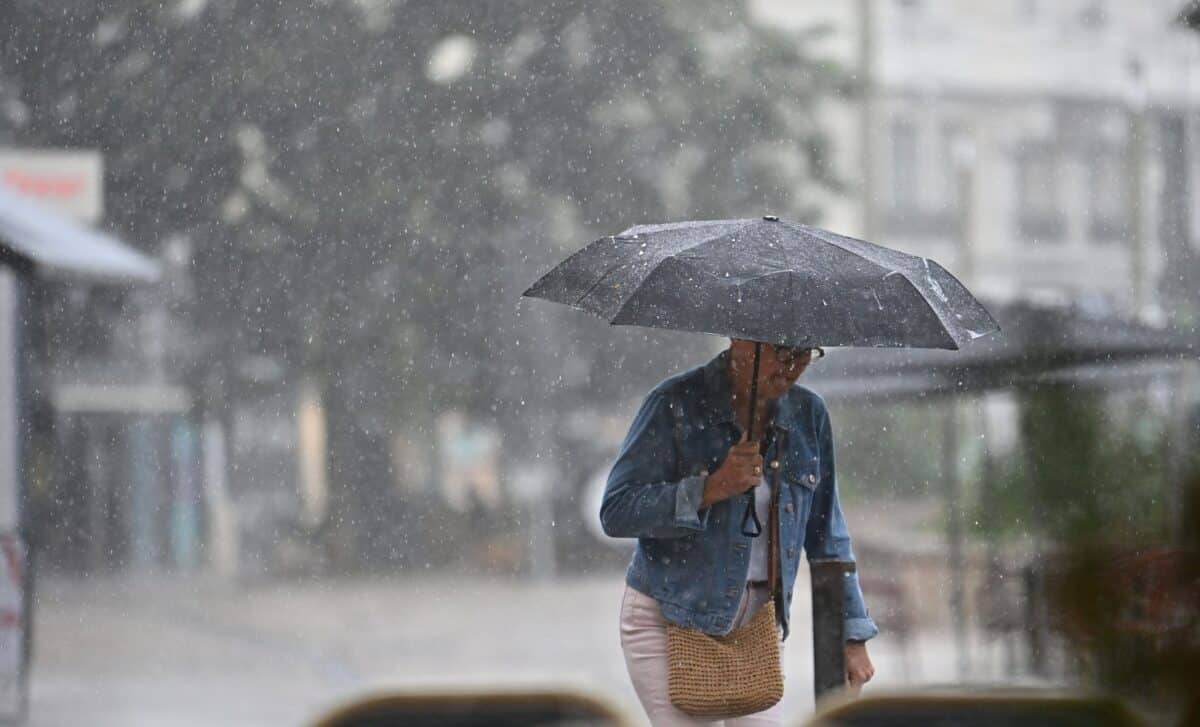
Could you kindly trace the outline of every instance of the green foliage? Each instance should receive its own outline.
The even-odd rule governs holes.
[[[205,355],[219,350],[276,355],[336,382],[346,367],[378,355],[371,407],[394,401],[400,412],[415,403],[404,390],[474,408],[503,406],[490,382],[516,368],[537,365],[514,342],[559,317],[514,317],[513,305],[523,288],[565,250],[633,223],[653,220],[776,213],[812,219],[817,212],[806,189],[831,183],[824,136],[815,118],[819,100],[842,81],[830,66],[807,57],[803,41],[751,25],[743,5],[563,1],[387,3],[215,0],[193,3],[123,0],[63,4],[16,0],[5,10],[0,85],[15,93],[21,109],[11,132],[17,145],[98,147],[106,154],[109,223],[151,250],[172,234],[192,240],[196,294],[190,310]],[[475,54],[461,76],[445,81],[428,74],[432,54],[454,36],[464,38]],[[556,329],[584,354],[622,356],[638,345],[590,341]],[[558,375],[542,361],[542,379]]]
[[[1139,433],[1131,422],[1155,426],[1143,412],[1139,418],[1120,416],[1106,405],[1101,392],[1065,385],[1046,385],[1022,394],[1020,405],[1021,448],[993,464],[991,485],[983,487],[976,519],[985,533],[1000,535],[1032,535],[1061,543],[1107,542],[1112,543],[1148,542],[1162,536],[1165,513],[1161,495],[1164,488],[1162,438],[1152,431]]]

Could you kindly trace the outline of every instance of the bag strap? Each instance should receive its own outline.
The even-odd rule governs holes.
[[[768,519],[768,529],[769,533],[768,544],[768,587],[772,598],[778,597],[779,593],[780,569],[781,565],[779,555],[779,536],[780,524],[779,511],[781,467],[772,467],[771,498]],[[775,458],[777,462],[786,446],[787,430],[776,430],[777,434],[782,433],[781,437],[777,436],[775,442]]]

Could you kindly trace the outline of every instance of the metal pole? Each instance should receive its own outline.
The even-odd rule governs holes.
[[[950,612],[955,638],[958,679],[966,678],[969,666],[969,648],[966,623],[964,573],[965,569],[961,515],[961,483],[959,479],[959,427],[957,412],[957,400],[951,399],[948,404],[949,410],[945,419],[943,473],[945,489],[946,531],[950,588]]]
[[[830,560],[812,560],[810,564],[812,599],[813,649],[814,665],[814,694],[817,701],[827,694],[844,688],[846,671],[844,622],[845,614],[845,578],[857,570],[854,561]]]
[[[962,281],[969,286],[977,285],[977,257],[979,253],[976,226],[977,208],[975,200],[975,184],[977,156],[976,146],[970,131],[964,131],[953,142],[952,156],[954,160],[958,199],[958,221],[960,243],[957,273]]]
[[[1192,408],[1192,385],[1196,372],[1193,362],[1181,361],[1170,377],[1170,385],[1175,394],[1172,398],[1168,414],[1166,464],[1165,468],[1166,492],[1170,504],[1167,527],[1168,542],[1182,546],[1186,533],[1187,502],[1188,498],[1187,467],[1191,444],[1188,429],[1188,418]]]
[[[1022,573],[1025,593],[1025,630],[1030,672],[1037,676],[1046,676],[1045,625],[1043,606],[1043,573],[1041,567],[1034,562],[1024,566]]]
[[[862,234],[864,239],[871,240],[876,239],[876,201],[875,142],[873,128],[875,109],[875,85],[873,77],[873,67],[875,47],[875,26],[872,0],[858,0],[857,10],[858,14],[859,46],[856,62],[859,76],[858,80],[861,95],[859,127],[861,154],[862,204]]]

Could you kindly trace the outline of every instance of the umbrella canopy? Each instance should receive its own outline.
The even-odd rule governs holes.
[[[999,329],[994,319],[955,277],[935,262],[817,228],[770,217],[636,226],[621,233],[594,241],[539,279],[524,295],[566,304],[597,315],[612,323],[697,332],[793,346],[911,347],[957,349],[964,343]]]

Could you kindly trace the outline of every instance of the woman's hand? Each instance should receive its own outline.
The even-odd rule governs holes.
[[[756,486],[760,483],[763,473],[763,459],[759,451],[759,442],[748,441],[745,432],[741,439],[731,447],[720,467],[706,478],[701,507],[707,507],[717,502],[739,495]]]
[[[850,641],[845,644],[845,657],[846,679],[852,693],[857,695],[863,685],[874,677],[875,670],[867,652],[866,643],[861,641]]]

